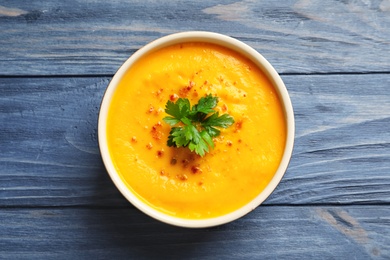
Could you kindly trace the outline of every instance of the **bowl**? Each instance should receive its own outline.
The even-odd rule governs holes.
[[[101,154],[103,161],[108,173],[116,187],[128,201],[141,211],[153,218],[165,223],[177,226],[191,228],[199,228],[210,227],[224,224],[233,221],[242,217],[256,208],[268,198],[280,182],[287,169],[293,150],[295,127],[293,109],[288,92],[282,80],[279,75],[270,63],[260,54],[255,50],[246,44],[234,38],[218,33],[198,31],[191,31],[172,34],[158,39],[144,46],[137,51],[127,60],[123,64],[116,73],[109,84],[103,98],[99,114],[98,125],[98,140]],[[286,125],[286,141],[281,161],[273,177],[266,187],[255,198],[245,205],[238,209],[230,213],[220,216],[203,219],[190,219],[173,216],[157,210],[141,199],[128,188],[119,174],[110,155],[107,139],[107,120],[109,108],[114,94],[119,84],[126,73],[133,65],[137,61],[144,56],[159,49],[176,44],[189,42],[199,42],[210,43],[222,46],[232,50],[251,60],[266,76],[273,86],[276,91],[281,103]]]

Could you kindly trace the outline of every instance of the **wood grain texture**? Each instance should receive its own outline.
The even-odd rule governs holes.
[[[390,259],[390,55],[390,0],[297,0],[275,1],[235,0],[169,1],[139,0],[22,1],[0,0],[0,259],[286,259]],[[248,215],[232,223],[210,229],[183,229],[157,222],[134,208],[123,198],[109,178],[100,157],[97,141],[97,117],[102,96],[112,75],[127,58],[146,43],[167,34],[189,30],[207,30],[230,35],[252,46],[267,58],[282,75],[292,99],[296,120],[296,136],[293,157],[283,180],[267,201]]]
[[[389,0],[367,1],[327,1],[313,0],[257,1],[250,0],[238,1],[187,1],[120,0],[112,1],[18,1],[0,0],[0,75],[112,75],[125,60],[140,47],[157,38],[175,32],[193,30],[205,30],[219,32],[232,36],[249,44],[265,56],[280,73],[373,72],[388,72],[390,64],[390,4]]]
[[[252,212],[243,218],[227,225],[206,229],[186,229],[169,226],[153,220],[136,210],[127,208],[106,210],[102,209],[4,209],[0,211],[0,224],[9,228],[2,229],[0,236],[0,256],[5,259],[51,259],[55,258],[66,259],[212,259],[387,259],[390,255],[390,221],[388,210],[382,207],[372,206],[364,207],[352,206],[348,207],[263,207]]]
[[[63,78],[53,78],[0,78],[0,117],[0,206],[17,207],[89,205],[114,207],[128,205],[111,182],[102,164],[97,142],[97,117],[101,99],[110,79],[104,77],[80,78],[75,77]],[[282,76],[290,93],[295,111],[296,123],[296,137],[295,148],[290,165],[280,185],[265,203],[269,205],[302,204],[377,204],[390,205],[390,93],[388,89],[390,82],[390,74],[374,74],[372,75],[324,75]]]

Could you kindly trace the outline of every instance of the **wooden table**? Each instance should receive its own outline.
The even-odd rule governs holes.
[[[390,259],[390,0],[322,1],[309,0],[263,1],[155,1],[151,0],[79,1],[0,1],[0,259],[147,259],[151,258],[228,259]],[[115,188],[102,163],[97,144],[97,118],[102,96],[113,74],[128,57],[146,43],[167,34],[189,30],[205,30],[223,33],[243,41],[256,49],[271,62],[281,75],[291,96],[296,118],[296,137],[294,153],[289,167],[280,185],[264,204],[240,220],[221,226],[205,229],[187,229],[174,227],[155,221],[130,205]]]

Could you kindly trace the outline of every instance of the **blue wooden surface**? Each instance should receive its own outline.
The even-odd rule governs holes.
[[[96,259],[151,258],[225,259],[390,259],[390,29],[390,1],[292,1],[170,1],[162,4],[157,1],[0,1],[0,259],[36,259],[57,258]],[[240,220],[215,228],[195,230],[172,227],[149,218],[130,205],[119,193],[111,182],[101,161],[97,143],[97,116],[102,96],[112,76],[123,61],[142,45],[163,35],[184,30],[209,30],[233,36],[251,45],[265,56],[281,74],[291,96],[296,118],[296,143],[291,163],[280,185],[264,204]]]

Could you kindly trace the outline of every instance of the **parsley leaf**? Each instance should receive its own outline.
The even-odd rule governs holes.
[[[168,100],[166,104],[165,111],[169,116],[164,117],[163,120],[172,127],[168,138],[167,145],[171,147],[188,147],[193,152],[201,156],[204,156],[206,152],[209,152],[209,147],[213,148],[214,146],[213,137],[220,135],[220,130],[216,128],[227,128],[234,123],[233,117],[227,114],[219,115],[220,114],[213,109],[217,106],[218,99],[210,94],[199,99],[198,103],[191,107],[189,100],[186,98],[180,98],[175,102]]]
[[[218,98],[214,97],[210,94],[205,97],[201,98],[198,102],[198,104],[194,105],[192,109],[194,111],[203,113],[207,115],[207,114],[215,112],[213,109],[215,108],[218,102]]]
[[[230,125],[234,123],[234,118],[227,114],[224,114],[220,116],[218,112],[216,112],[209,117],[204,120],[202,124],[204,126],[217,127],[228,128]]]
[[[170,115],[172,116],[170,117],[165,117],[164,120],[167,123],[172,126],[180,122],[183,117],[187,116],[190,112],[190,103],[188,99],[184,99],[180,98],[175,103],[169,100],[166,104],[165,112]]]

